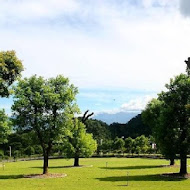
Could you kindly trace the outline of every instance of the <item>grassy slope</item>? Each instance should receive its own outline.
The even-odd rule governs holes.
[[[113,158],[93,158],[89,159],[81,159],[81,165],[93,165],[93,167],[79,168],[69,168],[63,166],[68,166],[73,164],[73,160],[66,160],[60,159],[54,160],[50,160],[49,166],[49,173],[66,173],[67,177],[63,178],[49,179],[30,179],[22,178],[22,174],[34,174],[42,172],[42,161],[27,161],[11,163],[6,163],[5,170],[0,166],[0,189],[5,190],[57,190],[61,189],[68,190],[107,190],[124,189],[137,190],[135,189],[145,190],[154,189],[152,190],[163,189],[170,189],[175,190],[184,189],[182,190],[190,189],[190,180],[174,180],[159,176],[160,174],[170,172],[178,172],[180,168],[160,167],[163,165],[168,164],[168,161],[162,160],[145,159]],[[129,178],[128,176],[129,184],[128,188],[126,185],[127,184],[126,179],[127,172],[129,172]],[[106,162],[108,162],[108,166],[106,169]]]

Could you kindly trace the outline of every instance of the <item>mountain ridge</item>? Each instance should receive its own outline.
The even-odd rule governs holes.
[[[119,123],[124,124],[128,122],[133,118],[142,112],[138,111],[132,112],[127,111],[129,112],[125,112],[109,113],[100,113],[94,116],[93,119],[101,120],[102,121],[108,124],[109,125],[113,123]]]

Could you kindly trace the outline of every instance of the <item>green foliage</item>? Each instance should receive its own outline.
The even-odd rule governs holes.
[[[113,144],[114,151],[119,153],[124,152],[125,145],[125,141],[121,138],[116,137]]]
[[[176,142],[175,141],[176,139],[172,129],[174,125],[173,120],[174,122],[174,116],[172,112],[169,112],[172,110],[166,109],[164,107],[164,102],[158,99],[153,99],[152,101],[148,103],[144,111],[142,113],[144,123],[145,122],[152,128],[153,134],[155,138],[155,140],[159,148],[159,149],[164,156],[169,159],[174,159],[176,156],[176,145],[175,147]]]
[[[105,155],[105,153],[109,153],[113,152],[113,145],[114,141],[112,140],[111,140],[107,139],[109,140],[104,140],[102,141],[102,145],[99,145],[98,148],[98,152],[100,152],[100,151],[104,153]]]
[[[42,154],[43,152],[43,150],[41,146],[40,145],[36,145],[34,146],[35,154]]]
[[[109,126],[109,131],[110,129],[112,139],[114,139],[116,137],[120,137],[124,136],[126,138],[128,137],[135,138],[142,135],[148,136],[152,134],[151,128],[147,125],[145,125],[142,121],[141,114],[140,114],[133,118],[127,123],[126,124],[114,123]]]
[[[0,150],[0,159],[1,161],[4,157],[4,151],[2,150]]]
[[[127,153],[133,153],[131,154],[136,153],[138,154],[143,153],[148,153],[148,150],[149,152],[151,148],[150,144],[150,140],[149,138],[144,136],[145,135],[141,135],[141,136],[136,137],[138,138],[133,139],[130,137],[126,138],[125,141],[125,149]]]
[[[0,110],[0,144],[8,142],[7,141],[8,134],[10,134],[11,130],[12,123],[11,122],[9,119],[9,117],[5,114],[5,110],[3,109],[4,110]]]
[[[9,88],[12,83],[18,78],[23,70],[23,66],[21,61],[16,57],[16,55],[15,51],[1,51],[0,54],[0,96],[3,97],[8,97],[10,93],[10,89]]]
[[[175,77],[175,78],[170,80],[170,84],[166,84],[167,91],[159,93],[158,100],[152,100],[147,106],[143,113],[143,117],[145,122],[153,128],[153,134],[159,146],[161,151],[167,158],[171,159],[175,158],[176,154],[180,154],[181,164],[180,173],[183,174],[187,172],[186,165],[186,158],[188,153],[190,149],[190,130],[189,113],[188,108],[190,97],[190,77],[184,74],[180,74],[180,75]]]
[[[16,159],[20,157],[21,157],[21,152],[19,150],[15,150],[14,152],[13,150],[13,157]]]
[[[28,146],[24,151],[25,154],[29,156],[33,155],[35,153],[35,149],[31,146]]]
[[[159,116],[161,111],[162,106],[162,102],[160,100],[156,99],[152,99],[146,106],[145,110],[143,110],[142,114],[142,118],[143,122],[150,126],[151,128],[151,129],[155,127],[158,121]]]
[[[73,120],[72,125],[70,129],[70,134],[65,140],[67,141],[64,143],[64,147],[65,153],[68,158],[77,157],[89,157],[94,153],[97,148],[97,144],[95,139],[94,141],[92,134],[87,133],[86,130],[85,125],[76,118],[74,119]]]
[[[93,138],[97,140],[97,142],[100,142],[102,138],[103,141],[109,139],[110,139],[111,135],[109,130],[109,126],[104,122],[97,120],[93,119],[89,119],[85,122],[87,133],[91,133],[93,134]]]
[[[138,137],[134,140],[135,148],[135,152],[139,154],[140,153],[146,153],[149,147],[150,147],[149,143],[148,138],[143,135],[142,135]]]
[[[125,148],[127,153],[132,153],[133,146],[134,144],[134,140],[130,137],[129,137],[125,139]]]
[[[4,145],[4,149],[7,150],[7,154],[9,155],[9,146],[11,146],[13,152],[17,150],[20,151],[21,156],[24,156],[25,154],[25,149],[32,146],[37,147],[35,146],[39,147],[39,142],[34,131],[27,131],[25,132],[17,132],[11,133],[8,137],[8,142]],[[41,150],[40,155],[42,152]],[[36,154],[38,154],[37,152]]]
[[[37,77],[36,75],[29,78],[20,79],[17,85],[14,89],[15,91],[14,99],[14,103],[12,107],[14,119],[14,123],[18,131],[19,130],[31,130],[35,131],[41,146],[42,146],[44,158],[44,173],[47,173],[48,159],[51,150],[53,145],[53,142],[57,141],[68,131],[65,123],[73,117],[73,114],[77,112],[78,110],[77,106],[74,104],[75,96],[78,91],[74,86],[69,84],[69,80],[60,75],[55,78],[45,79],[42,77]]]

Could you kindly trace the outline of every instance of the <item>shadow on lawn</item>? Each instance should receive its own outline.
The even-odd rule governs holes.
[[[48,168],[53,168],[51,169],[56,168],[54,169],[59,168],[57,169],[62,168],[74,168],[74,166],[48,166]],[[37,167],[30,167],[30,168],[43,169],[43,167],[39,166],[35,166]]]
[[[101,169],[105,169],[116,170],[126,170],[141,169],[145,169],[158,168],[165,167],[162,165],[157,166],[155,165],[140,165],[138,166],[132,166],[118,167],[101,167]]]
[[[101,178],[95,178],[98,179],[100,181],[108,181],[112,182],[125,181],[182,181],[187,179],[183,178],[178,178],[166,177],[159,175],[161,174],[158,174],[154,175],[143,175],[127,176],[129,177],[125,176],[116,176]]]
[[[0,175],[0,180],[3,179],[19,179],[25,177],[22,175]]]

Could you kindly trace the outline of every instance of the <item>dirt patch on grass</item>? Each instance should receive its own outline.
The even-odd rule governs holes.
[[[24,175],[24,178],[42,178],[40,179],[47,178],[62,178],[67,176],[67,174],[53,174],[49,173],[51,174],[36,174]]]

